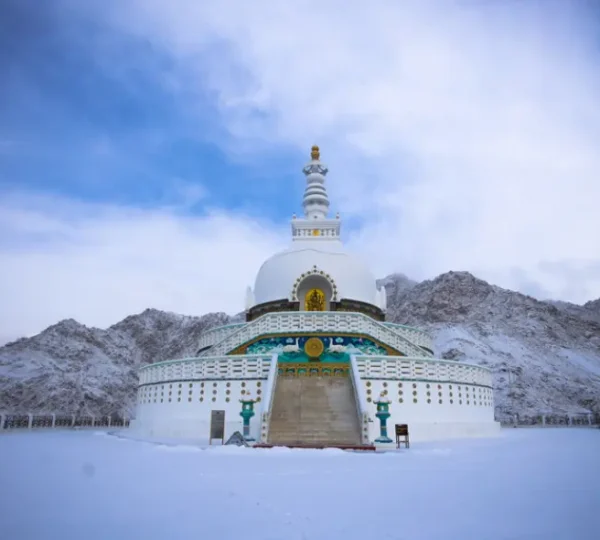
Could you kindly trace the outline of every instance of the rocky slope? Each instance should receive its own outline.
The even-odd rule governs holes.
[[[438,355],[448,359],[469,360],[490,367],[494,373],[498,417],[517,412],[522,416],[546,413],[575,413],[590,410],[600,413],[600,299],[581,306],[560,302],[545,302],[491,285],[465,272],[451,272],[419,284],[398,273],[378,281],[388,292],[388,320],[424,328],[434,336]],[[120,412],[132,414],[138,367],[144,363],[194,354],[200,334],[210,327],[240,320],[240,315],[230,317],[222,313],[193,317],[146,309],[142,314],[131,316],[105,330],[86,327],[72,320],[62,321],[34,337],[17,341],[0,348],[0,410],[27,412],[64,411],[97,414]]]
[[[85,414],[133,413],[133,399],[139,366],[154,361],[194,355],[199,335],[206,329],[229,322],[232,318],[222,313],[213,313],[198,318],[148,309],[142,313],[131,316],[105,330],[87,327],[73,320],[64,320],[33,337],[19,340],[0,348],[0,410],[15,412],[70,412]]]
[[[565,305],[539,301],[531,297],[490,285],[466,272],[450,272],[430,281],[425,281],[405,290],[399,301],[388,305],[388,320],[421,327],[434,336],[437,353],[446,359],[469,360],[493,369],[498,416],[506,416],[515,412],[527,417],[542,413],[575,413],[589,410],[600,411],[600,323],[594,319],[594,309],[600,302],[588,302],[585,306]]]

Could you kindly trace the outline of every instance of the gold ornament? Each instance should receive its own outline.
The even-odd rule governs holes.
[[[318,358],[323,353],[324,349],[324,345],[322,340],[316,337],[312,337],[307,340],[304,346],[304,350],[307,355],[311,358]]]
[[[311,149],[311,159],[314,160],[319,160],[320,158],[320,151],[318,146],[317,145],[313,145]]]
[[[325,293],[321,289],[315,288],[307,292],[305,298],[305,311],[325,311]]]

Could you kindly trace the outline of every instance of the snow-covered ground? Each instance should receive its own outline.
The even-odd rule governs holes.
[[[87,540],[222,539],[376,539],[579,540],[600,538],[600,429],[507,429],[496,439],[414,444],[410,450],[373,454],[348,453],[336,450],[259,450],[227,446],[204,449],[193,446],[151,443],[116,437],[100,432],[46,432],[0,434],[0,537],[8,540],[83,539]]]

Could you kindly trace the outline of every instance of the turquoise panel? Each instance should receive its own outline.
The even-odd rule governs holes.
[[[247,347],[247,354],[261,354],[279,352],[279,360],[285,362],[299,362],[308,361],[308,357],[304,352],[304,346],[307,340],[313,337],[317,337],[323,341],[325,351],[320,358],[320,362],[344,362],[349,360],[349,353],[371,355],[387,355],[387,351],[370,340],[365,338],[342,336],[320,336],[308,335],[310,336],[295,337],[279,336],[261,339]],[[327,350],[332,346],[340,345],[350,349],[345,352],[335,352]],[[297,347],[297,351],[284,351],[283,348],[287,346],[292,346]]]

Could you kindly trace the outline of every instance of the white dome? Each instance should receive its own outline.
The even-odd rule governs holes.
[[[317,274],[321,271],[329,276],[328,280],[335,288],[336,294],[334,299],[338,301],[344,299],[355,300],[378,306],[377,296],[376,281],[366,265],[358,258],[343,251],[340,241],[322,242],[299,242],[297,246],[277,254],[268,259],[261,267],[256,278],[254,290],[254,304],[259,304],[282,299],[297,300],[293,298],[295,285],[302,274]]]

